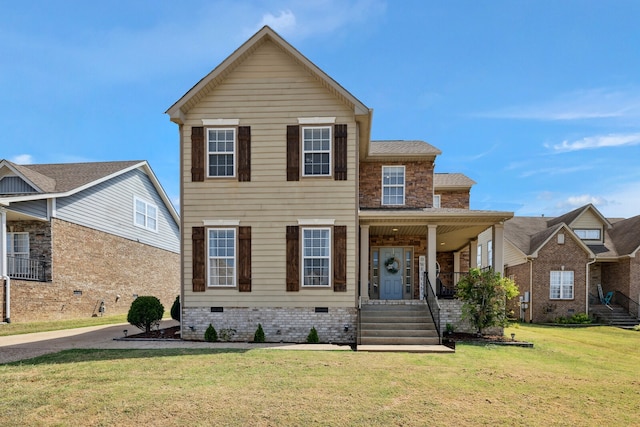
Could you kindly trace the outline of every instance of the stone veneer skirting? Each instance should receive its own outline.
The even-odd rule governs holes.
[[[456,299],[441,299],[439,302],[441,309],[441,334],[445,332],[447,324],[451,324],[456,332],[469,333],[476,333],[475,329],[467,320],[462,318],[462,309],[463,301]],[[504,329],[500,327],[493,327],[491,328],[486,328],[483,332],[484,334],[497,335],[501,335],[504,333]]]
[[[206,330],[210,323],[216,329],[219,339],[223,341],[224,330],[236,330],[228,341],[245,342],[252,341],[258,325],[262,325],[267,342],[286,342],[301,343],[305,342],[312,327],[316,328],[321,343],[331,343],[350,344],[355,343],[357,320],[357,308],[337,308],[329,307],[327,312],[316,312],[316,307],[223,307],[221,312],[213,312],[211,307],[197,307],[195,308],[184,308],[182,314],[182,338],[186,340],[203,341]]]

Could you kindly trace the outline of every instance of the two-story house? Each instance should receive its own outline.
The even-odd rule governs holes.
[[[168,311],[179,292],[179,217],[147,161],[129,161],[19,165],[7,160],[0,160],[0,285],[0,311],[3,320],[17,322],[67,319],[127,313],[132,301],[139,295],[152,295],[158,297]]]
[[[269,341],[304,342],[311,328],[316,327],[321,341],[353,343],[417,343],[438,342],[437,324],[448,313],[445,301],[438,302],[434,293],[453,285],[453,273],[467,270],[475,261],[475,238],[490,226],[501,243],[503,221],[513,216],[510,212],[469,210],[469,192],[474,182],[462,174],[434,174],[435,160],[441,151],[424,141],[370,141],[372,111],[272,30],[265,26],[221,63],[166,111],[172,121],[179,125],[181,162],[182,283],[182,334],[185,339],[201,340],[208,325],[235,332],[234,340],[250,340],[260,322]],[[365,334],[364,323],[391,324],[403,308],[428,314],[430,326],[418,325],[417,329],[436,329],[435,337],[423,331],[416,336],[393,327]],[[363,310],[382,308],[388,313],[379,323],[380,315],[364,319]],[[502,244],[495,244],[494,255],[501,266]]]

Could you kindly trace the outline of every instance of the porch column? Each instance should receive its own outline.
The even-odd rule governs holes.
[[[470,268],[476,268],[478,267],[477,263],[478,245],[478,238],[470,240],[469,246],[470,248],[470,258],[469,262],[470,264]]]
[[[361,225],[360,228],[360,295],[363,300],[369,300],[369,229],[370,225]]]
[[[454,258],[453,265],[454,273],[458,273],[461,271],[460,262],[460,253],[461,252],[457,251],[453,253]]]
[[[437,254],[436,239],[436,231],[437,225],[428,224],[427,227],[427,264],[428,278],[434,293],[436,292],[436,258]]]
[[[496,224],[492,227],[493,255],[493,267],[494,271],[499,273],[502,277],[504,274],[504,226],[501,222],[500,224]]]

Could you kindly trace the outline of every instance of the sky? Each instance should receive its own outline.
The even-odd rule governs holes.
[[[640,0],[367,0],[173,1],[151,0],[72,1],[0,0],[0,157],[22,164],[136,160],[147,160],[174,204],[179,202],[179,129],[164,112],[179,98],[264,25],[268,25],[373,111],[372,140],[425,140],[443,152],[436,160],[436,172],[462,172],[478,183],[471,189],[471,209],[510,211],[519,216],[557,216],[591,202],[607,217],[632,217],[640,212]]]

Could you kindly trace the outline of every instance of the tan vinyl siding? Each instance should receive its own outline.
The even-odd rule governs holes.
[[[526,256],[511,243],[505,240],[504,245],[504,265],[510,267],[526,263]]]
[[[571,226],[572,229],[588,229],[586,230],[595,229],[600,229],[600,240],[587,240],[587,242],[591,244],[597,241],[602,243],[604,235],[603,224],[600,218],[596,215],[590,210],[587,210],[572,223]]]
[[[184,300],[186,306],[262,306],[293,307],[308,306],[353,307],[356,300],[356,247],[357,239],[356,156],[357,150],[356,125],[352,106],[346,105],[333,96],[317,79],[271,42],[265,42],[223,81],[187,113],[182,137],[183,175]],[[298,225],[298,219],[333,219],[336,225],[347,225],[347,292],[335,292],[331,289],[312,289],[301,287],[299,292],[286,292],[286,225]],[[239,220],[241,226],[251,226],[252,277],[251,292],[240,293],[237,289],[207,289],[200,294],[191,291],[191,227],[203,225],[202,220]],[[300,177],[300,181],[288,182],[286,174],[286,125],[298,125],[298,117],[336,117],[335,123],[346,124],[348,128],[347,181],[335,181],[332,177],[310,178]],[[239,119],[239,126],[251,126],[251,182],[238,182],[237,178],[228,179],[206,178],[204,182],[191,182],[191,126],[202,126],[201,119]]]

